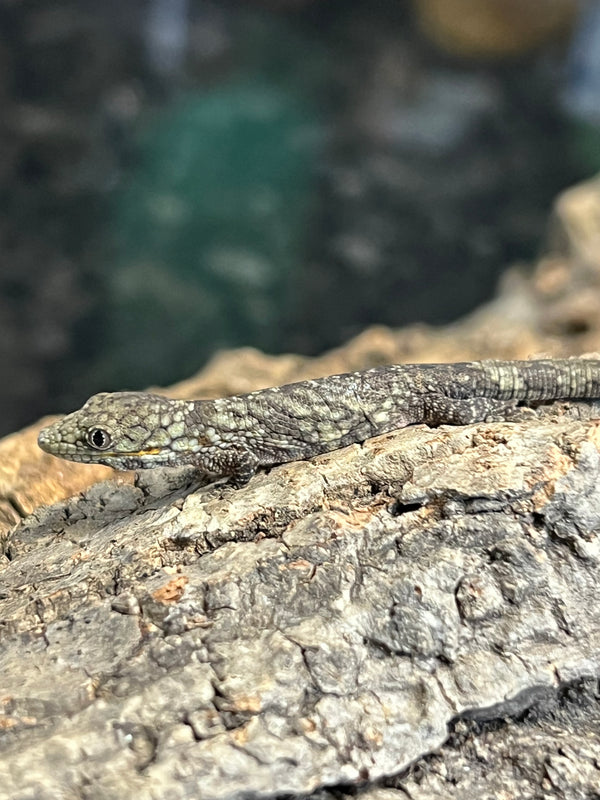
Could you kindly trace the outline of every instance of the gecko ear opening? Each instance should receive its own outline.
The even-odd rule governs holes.
[[[109,448],[113,442],[109,432],[101,428],[93,427],[86,432],[86,441],[91,447],[97,450],[105,450]]]

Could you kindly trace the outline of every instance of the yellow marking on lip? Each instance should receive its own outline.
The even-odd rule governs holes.
[[[152,449],[136,451],[132,451],[114,452],[116,451],[106,452],[102,453],[103,456],[127,457],[132,456],[155,455],[162,453],[162,448],[152,448]]]

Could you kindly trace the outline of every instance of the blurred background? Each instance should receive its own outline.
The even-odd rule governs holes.
[[[311,355],[341,343],[373,322],[396,326],[416,321],[439,324],[456,319],[490,297],[505,266],[537,255],[556,193],[600,169],[600,3],[596,0],[242,0],[0,0],[0,375],[0,433],[6,433],[47,413],[72,410],[94,392],[166,384],[192,375],[219,349],[242,345]]]

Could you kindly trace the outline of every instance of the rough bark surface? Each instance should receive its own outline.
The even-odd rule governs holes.
[[[116,479],[108,468],[71,464],[46,456],[34,444],[40,425],[0,441],[0,800],[17,800],[163,800],[314,796],[322,800],[360,796],[367,800],[432,800],[513,797],[535,800],[600,800],[600,769],[600,429],[589,420],[549,414],[510,423],[431,430],[417,426],[315,459],[286,465],[258,475],[243,490],[185,482],[186,474],[150,473]],[[211,397],[387,363],[529,357],[530,353],[564,355],[600,350],[600,254],[598,248],[599,180],[567,191],[557,203],[549,256],[541,260],[531,280],[513,270],[495,301],[476,314],[448,328],[373,329],[323,358],[270,357],[248,350],[220,355],[200,375],[170,390],[173,397]]]
[[[417,426],[305,462],[295,462],[256,476],[245,489],[186,482],[187,473],[143,473],[135,486],[104,481],[72,499],[38,509],[7,534],[0,592],[0,798],[66,798],[211,799],[328,793],[328,788],[352,785],[380,800],[409,795],[416,798],[495,796],[480,789],[491,776],[516,796],[541,797],[574,768],[582,798],[600,784],[597,696],[589,692],[591,735],[583,735],[577,715],[563,714],[536,728],[522,718],[600,675],[600,649],[600,430],[594,422],[555,414],[526,415],[521,422],[434,429]],[[479,749],[489,754],[489,775],[473,754]],[[471,763],[480,765],[466,781],[455,780]],[[506,768],[518,751],[520,770]]]

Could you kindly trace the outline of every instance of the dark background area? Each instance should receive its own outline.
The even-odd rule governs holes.
[[[536,256],[554,196],[593,170],[563,109],[571,39],[569,20],[519,52],[469,52],[442,45],[418,22],[414,4],[338,0],[283,3],[54,0],[0,3],[0,363],[0,432],[6,433],[47,413],[71,410],[93,392],[167,384],[192,374],[218,349],[242,345],[312,354],[341,343],[370,324],[448,323],[492,296],[499,274],[510,263]]]

